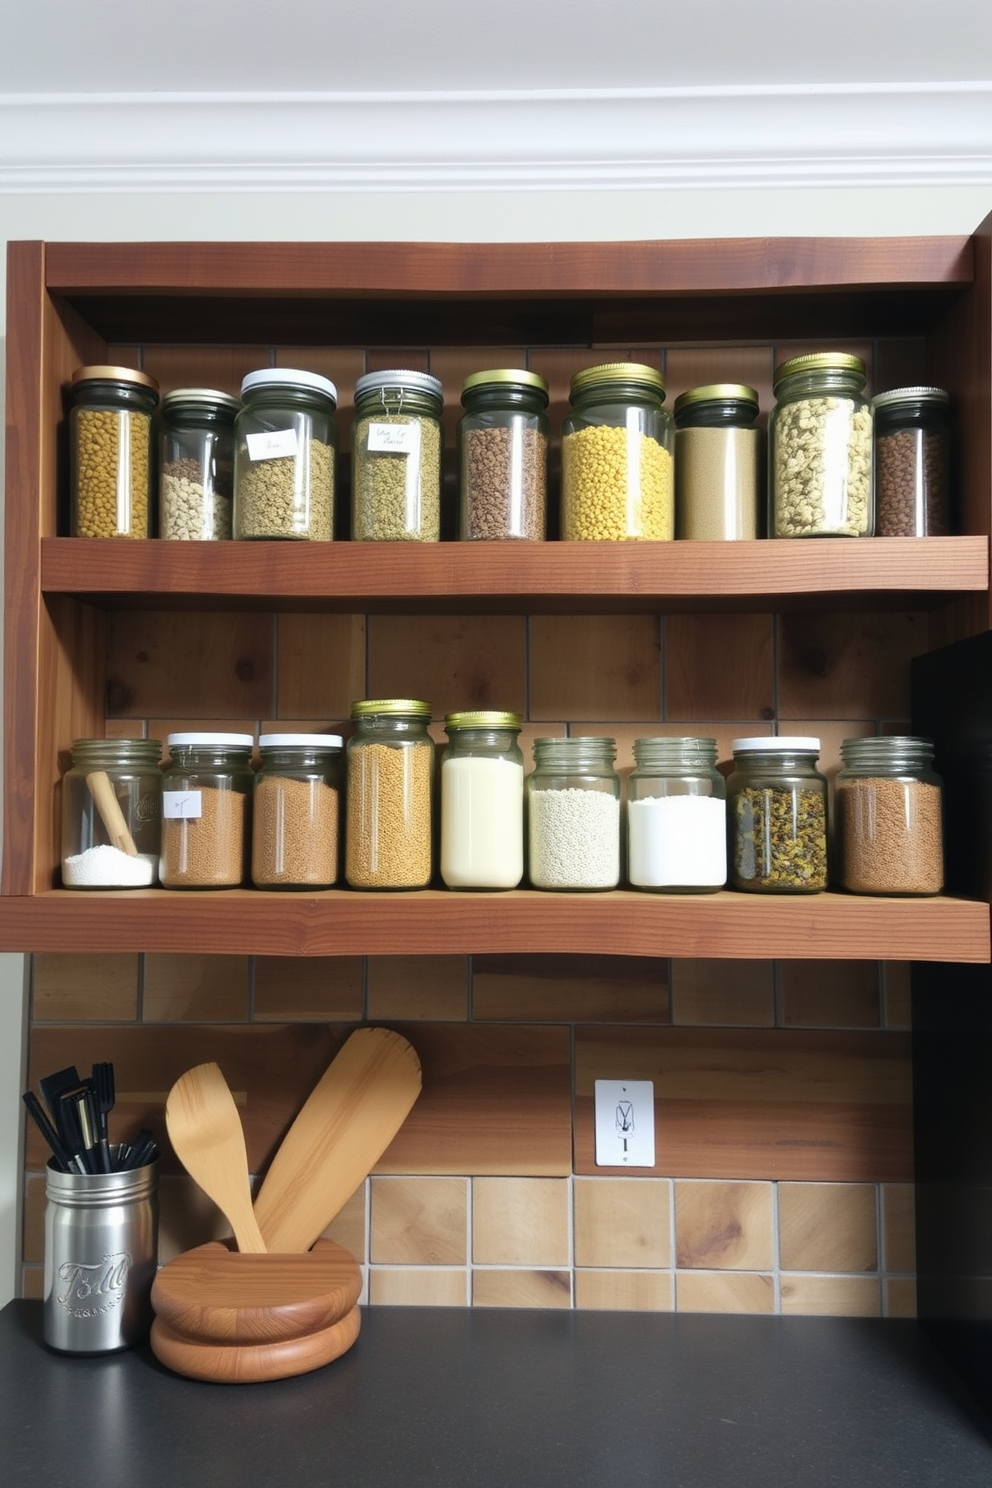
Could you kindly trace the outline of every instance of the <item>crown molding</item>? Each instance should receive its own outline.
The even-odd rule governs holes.
[[[17,94],[0,95],[0,191],[5,194],[210,191],[526,191],[992,184],[992,82],[851,86],[413,93]]]

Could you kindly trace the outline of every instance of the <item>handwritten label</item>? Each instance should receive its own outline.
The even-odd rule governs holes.
[[[371,453],[379,452],[408,455],[419,452],[420,427],[416,422],[397,424],[373,422],[368,427],[367,449]]]
[[[295,458],[298,453],[298,443],[296,429],[290,429],[283,431],[273,431],[246,435],[246,441],[249,458],[253,462],[286,457]]]
[[[199,819],[202,815],[202,796],[200,791],[165,790],[162,794],[162,815],[164,819]]]

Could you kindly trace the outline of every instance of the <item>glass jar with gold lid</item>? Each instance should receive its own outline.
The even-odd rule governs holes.
[[[793,357],[775,369],[774,380],[776,403],[769,425],[770,494],[769,535],[773,537],[871,536],[874,529],[872,463],[873,420],[871,406],[864,394],[866,371],[862,358],[844,352],[825,352]]]
[[[524,778],[523,756],[517,741],[523,720],[519,713],[488,710],[472,710],[447,714],[445,726],[449,741],[441,762],[441,789],[440,873],[447,887],[455,889],[508,889],[520,884],[524,869],[523,820]]]
[[[523,369],[496,369],[472,374],[463,383],[461,402],[465,411],[458,428],[460,476],[460,536],[462,540],[544,539],[546,532],[548,422],[546,413],[549,391],[546,379]]]
[[[347,746],[347,784],[345,874],[350,887],[374,889],[410,889],[427,887],[432,877],[433,847],[434,745],[428,730],[432,711],[430,702],[411,699],[372,699],[353,702],[351,713],[354,729]]]
[[[673,424],[670,412],[664,407],[665,385],[661,370],[639,363],[609,363],[579,371],[572,377],[570,393],[571,411],[563,421],[562,444],[561,531],[563,540],[667,540],[674,537],[673,460]]]

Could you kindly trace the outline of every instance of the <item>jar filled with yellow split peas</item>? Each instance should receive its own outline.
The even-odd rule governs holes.
[[[582,370],[572,377],[570,395],[572,409],[563,422],[562,445],[561,534],[564,540],[669,540],[674,537],[673,420],[663,405],[665,386],[660,370],[638,363],[613,363]]]
[[[152,434],[152,416],[158,402],[158,384],[149,376],[133,369],[115,366],[81,366],[72,375],[73,403],[70,412],[71,492],[71,535],[77,537],[110,537],[143,538],[150,536],[150,516],[155,444]]]
[[[429,702],[407,699],[356,701],[350,712],[355,727],[347,747],[347,785],[345,875],[350,887],[362,889],[413,889],[427,887],[432,877],[432,838],[435,748],[428,729],[432,709]]]
[[[233,534],[236,539],[332,540],[333,535],[337,436],[336,419],[337,391],[334,383],[317,373],[288,368],[266,368],[247,374],[241,386],[242,407],[235,421],[235,453]]]

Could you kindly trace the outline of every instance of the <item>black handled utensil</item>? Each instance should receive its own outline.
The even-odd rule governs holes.
[[[99,1062],[92,1066],[91,1084],[97,1131],[97,1143],[101,1158],[101,1171],[110,1172],[112,1167],[109,1145],[108,1117],[115,1105],[115,1085],[114,1068],[112,1062]]]

